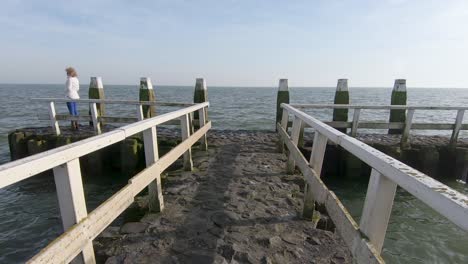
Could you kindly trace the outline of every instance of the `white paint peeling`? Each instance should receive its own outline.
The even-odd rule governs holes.
[[[198,90],[207,90],[206,81],[204,78],[197,78],[196,80],[196,84],[195,89]]]
[[[90,88],[94,88],[103,89],[103,85],[102,78],[100,77],[91,77],[90,80]]]
[[[288,91],[288,79],[280,79],[279,82],[279,91]]]
[[[396,79],[394,84],[393,91],[399,91],[403,92],[406,91],[406,79]]]
[[[348,79],[338,79],[338,81],[336,91],[349,91],[348,86]]]
[[[153,86],[150,78],[148,77],[141,77],[140,82],[140,89],[153,89]]]

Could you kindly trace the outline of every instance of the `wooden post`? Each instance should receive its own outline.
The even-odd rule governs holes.
[[[338,79],[338,81],[334,99],[334,104],[349,104],[350,100],[349,101],[348,79]],[[340,121],[347,122],[348,120],[348,109],[334,109],[333,112],[333,121]],[[338,130],[344,133],[348,132],[346,128],[340,128],[336,130]]]
[[[374,248],[380,253],[382,249],[387,228],[392,209],[395,193],[398,185],[396,184],[374,169],[372,169],[364,205],[363,211],[360,222],[360,229],[369,239]]]
[[[357,109],[354,109],[352,125],[351,131],[351,135],[352,137],[356,137],[357,133],[357,130],[359,122],[359,118],[361,109],[355,108]]]
[[[90,79],[90,83],[88,93],[88,98],[91,99],[105,99],[104,89],[103,87],[102,78],[100,77],[91,77]],[[100,103],[96,105],[98,113],[98,116],[103,116],[105,113],[105,105]],[[91,115],[91,106],[89,110],[89,115]],[[90,125],[93,126],[92,122],[91,120]]]
[[[287,133],[288,129],[289,115],[287,110],[285,109],[283,109],[282,117],[281,122],[281,126]],[[279,136],[278,144],[279,144],[278,148],[280,153],[285,153],[285,143],[281,136]]]
[[[295,116],[294,119],[291,134],[291,139],[293,143],[293,144],[297,146],[299,138],[300,130],[300,129],[302,125],[302,121],[299,117]],[[287,164],[287,173],[290,174],[294,174],[295,168],[295,162],[293,157],[290,153]]]
[[[391,105],[406,105],[407,101],[407,97],[406,80],[404,79],[396,79],[395,82],[392,93],[391,98]],[[405,110],[390,110],[390,115],[389,122],[405,122],[406,118],[405,114]],[[403,132],[402,129],[389,129],[388,134],[400,134]]]
[[[458,110],[457,113],[455,125],[454,127],[450,141],[450,145],[453,146],[455,146],[457,142],[459,133],[460,130],[462,125],[464,114],[465,111],[463,110]]]
[[[288,79],[280,79],[279,82],[279,86],[277,96],[277,108],[276,117],[275,128],[276,130],[276,125],[282,118],[282,114],[283,112],[280,106],[283,102],[289,104],[290,98],[289,96]]]
[[[206,82],[204,78],[197,78],[196,81],[194,92],[194,103],[201,103],[208,102],[208,94],[207,89]],[[199,113],[195,111],[194,116],[194,120],[198,120],[199,118]],[[208,120],[208,112],[206,108],[205,111],[205,120]]]
[[[154,102],[156,101],[155,93],[154,92],[152,83],[150,78],[146,77],[142,77],[140,80],[139,100],[141,101],[145,101]],[[143,106],[143,114],[144,118],[148,118],[156,116],[155,115],[155,105],[147,105]]]
[[[49,105],[49,115],[51,123],[52,128],[56,135],[60,135],[61,134],[59,125],[57,120],[56,117],[55,105],[54,102],[50,102]]]
[[[183,141],[189,138],[190,134],[190,125],[189,125],[192,121],[190,117],[190,114],[186,114],[180,118],[181,122],[181,129],[182,141]],[[183,154],[184,160],[184,169],[187,171],[192,171],[193,167],[191,148],[191,147]]]
[[[206,123],[206,114],[207,112],[205,108],[201,108],[203,109],[198,110],[199,122],[199,126],[200,128],[204,126]],[[202,150],[207,151],[208,149],[207,134],[205,133],[202,137],[200,142],[200,146]]]
[[[321,175],[322,167],[328,140],[327,137],[321,134],[317,131],[315,131],[314,140],[311,153],[309,165],[316,173],[319,178]],[[315,203],[312,192],[311,193],[310,187],[306,184],[304,192],[304,201],[303,214],[303,218],[310,220],[312,220],[315,208]]]
[[[401,146],[402,148],[406,148],[409,147],[409,136],[413,118],[415,110],[413,109],[409,109],[407,112],[407,114],[405,124],[401,138]]]
[[[95,131],[96,134],[101,134],[101,127],[98,116],[98,112],[97,108],[96,103],[90,103],[91,114],[92,118],[93,127]]]
[[[62,165],[53,168],[54,177],[59,205],[63,228],[64,232],[71,227],[79,222],[87,216],[87,212],[81,175],[79,159],[77,158]],[[81,254],[76,257],[73,263],[95,263],[94,251],[91,239],[89,240],[83,250]]]

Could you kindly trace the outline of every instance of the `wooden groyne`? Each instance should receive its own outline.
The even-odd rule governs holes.
[[[103,261],[103,256],[112,261],[188,260],[192,255],[205,264],[216,261],[301,263],[316,260],[350,263],[352,258],[359,263],[384,263],[380,257],[397,187],[399,186],[465,231],[468,231],[468,197],[359,140],[357,130],[363,128],[376,128],[395,129],[402,134],[398,145],[402,148],[411,147],[410,129],[429,127],[411,122],[414,111],[427,109],[403,105],[383,106],[387,109],[405,111],[405,119],[397,121],[390,117],[388,123],[368,124],[359,120],[359,111],[375,107],[337,104],[331,105],[297,105],[281,102],[288,99],[287,80],[281,80],[278,101],[281,112],[276,127],[277,132],[251,132],[213,133],[215,151],[208,150],[208,132],[211,128],[208,112],[209,102],[187,103],[159,103],[183,108],[157,116],[150,108],[159,105],[150,94],[148,101],[116,101],[103,98],[78,100],[58,99],[35,99],[48,103],[50,128],[56,138],[66,134],[59,124],[59,120],[78,120],[91,122],[91,137],[26,157],[0,166],[0,189],[49,170],[53,170],[64,233],[31,259],[28,263],[67,263],[73,261],[87,263]],[[86,207],[79,159],[140,134],[142,141],[145,165],[143,170],[130,177],[128,184],[90,213]],[[369,166],[371,170],[364,208],[358,225],[337,197],[321,180],[327,149],[330,144],[341,148]],[[145,189],[149,194],[145,197],[148,214],[141,221],[122,226],[117,232],[108,226],[138,198]],[[336,110],[360,109],[351,122],[343,119],[343,111],[329,125],[300,110],[311,107],[331,107]],[[181,139],[165,155],[160,155],[158,132],[163,124],[177,124]],[[55,113],[55,102],[73,101],[90,104],[90,115],[74,117]],[[135,116],[126,118],[105,116],[104,104],[135,104]],[[453,129],[449,146],[456,147],[459,131],[468,127],[461,122],[465,108],[454,108],[459,114],[454,124],[435,124],[439,127]],[[172,180],[169,172],[167,185],[163,185],[161,175],[180,158],[182,166]],[[206,100],[206,82],[197,79],[198,94],[195,100]],[[141,78],[141,90],[152,90],[149,78]],[[107,130],[106,126],[113,122],[130,124]],[[340,80],[338,92],[347,92],[347,82]],[[313,142],[307,140],[305,129],[313,129]],[[310,155],[304,155],[304,147],[311,143]],[[115,237],[108,246],[105,237]],[[196,155],[204,156],[201,160],[193,159]],[[95,244],[100,252],[96,259]],[[351,128],[350,136],[336,129],[346,132]]]

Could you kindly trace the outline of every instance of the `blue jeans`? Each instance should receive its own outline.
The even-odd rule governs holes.
[[[76,102],[67,102],[67,107],[69,111],[70,115],[74,116],[78,116],[78,113],[77,106]]]

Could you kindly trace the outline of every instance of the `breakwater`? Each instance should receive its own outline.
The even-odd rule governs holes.
[[[306,134],[307,134],[307,133],[306,132]]]

